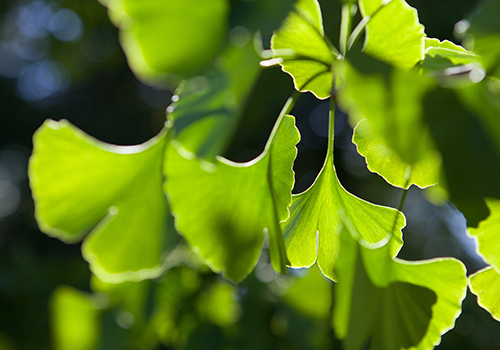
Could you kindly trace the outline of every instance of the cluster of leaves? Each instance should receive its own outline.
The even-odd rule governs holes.
[[[462,33],[464,47],[427,37],[415,11],[403,0],[376,0],[342,1],[339,45],[325,35],[321,10],[316,0],[247,2],[219,0],[155,1],[107,0],[110,18],[120,29],[122,43],[130,65],[138,77],[152,83],[166,80],[179,86],[170,104],[164,129],[153,139],[139,146],[114,146],[95,140],[66,121],[48,121],[36,132],[29,172],[39,226],[45,233],[71,243],[83,240],[82,253],[95,276],[94,292],[107,294],[110,300],[101,300],[101,294],[89,296],[63,287],[53,298],[55,326],[65,328],[70,323],[96,325],[95,318],[105,319],[101,309],[120,304],[124,312],[120,320],[140,319],[150,280],[164,276],[155,293],[166,298],[150,318],[164,319],[177,300],[196,290],[169,290],[177,277],[172,262],[178,252],[178,232],[211,269],[236,284],[246,278],[258,261],[263,245],[267,247],[273,270],[285,274],[288,267],[310,267],[316,262],[324,276],[336,282],[331,323],[345,349],[361,349],[369,340],[371,349],[430,349],[440,343],[441,335],[453,327],[469,284],[463,263],[450,257],[409,263],[396,257],[403,244],[402,230],[407,222],[401,210],[376,205],[363,200],[346,191],[338,179],[334,163],[334,112],[336,103],[346,112],[355,128],[353,141],[371,169],[392,185],[401,188],[434,186],[435,192],[450,199],[465,216],[473,234],[478,237],[480,252],[492,266],[471,277],[471,290],[479,296],[479,304],[500,318],[496,284],[500,284],[496,231],[498,224],[500,188],[495,175],[500,173],[500,54],[499,1],[492,1],[475,14]],[[292,77],[297,91],[284,105],[261,155],[248,163],[236,163],[219,156],[230,141],[261,67],[275,64]],[[290,113],[301,92],[310,92],[320,99],[330,98],[330,124],[326,160],[312,187],[292,197],[294,180],[293,165],[300,136]],[[220,301],[226,317],[213,323],[232,322],[238,309],[231,301],[231,285],[221,284],[204,297],[194,296],[192,302],[210,298]],[[87,329],[87,346],[68,332],[60,341],[59,348],[92,348],[99,340],[98,329]],[[229,11],[246,6],[245,16],[228,31]],[[144,327],[168,344],[168,331],[143,320]],[[128,304],[127,299],[134,289],[140,290],[139,305]],[[262,48],[262,40],[275,30],[269,51]],[[70,320],[73,308],[83,310],[81,319]],[[163,324],[176,324],[172,318]]]

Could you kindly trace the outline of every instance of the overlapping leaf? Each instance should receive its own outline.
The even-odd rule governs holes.
[[[154,78],[159,74],[165,73],[185,77],[190,76],[200,71],[215,59],[225,39],[229,12],[229,0],[186,0],[182,1],[170,0],[161,1],[151,0],[142,1],[124,0],[101,0],[109,9],[111,19],[121,30],[121,41],[131,67],[138,76]]]
[[[465,49],[462,47],[447,40],[441,41],[431,38],[425,38],[425,58],[422,62],[422,67],[431,70],[444,70],[451,67],[461,65],[468,65],[479,61],[480,57],[474,53]]]
[[[396,255],[402,245],[401,230],[405,225],[405,219],[403,214],[394,209],[373,204],[360,199],[346,191],[339,182],[335,170],[333,160],[333,127],[331,124],[329,147],[324,165],[314,183],[307,191],[294,196],[290,210],[290,218],[282,224],[288,257],[292,267],[309,267],[317,260],[319,266],[324,275],[336,281],[335,268],[340,247],[340,234],[344,226],[339,213],[343,213],[351,221],[364,240],[371,243],[375,243],[384,239],[388,232],[395,232],[390,244],[392,257]]]
[[[491,266],[477,272],[470,277],[470,288],[473,293],[477,295],[479,305],[484,308],[496,319],[500,321],[500,300],[498,292],[500,289],[500,275],[499,271],[500,263],[500,229],[500,200],[489,199],[487,203],[490,212],[490,216],[479,224],[477,228],[469,228],[469,233],[477,238],[479,252]]]
[[[287,260],[279,222],[287,218],[293,184],[293,176],[292,165],[296,155],[295,145],[299,139],[299,134],[294,125],[294,117],[286,116],[279,119],[264,151],[259,157],[248,163],[234,163],[221,157],[217,158],[214,164],[200,162],[194,155],[179,147],[169,147],[165,164],[166,181],[165,190],[169,197],[173,214],[176,218],[176,228],[215,271],[224,273],[227,278],[236,282],[242,280],[253,268],[258,258],[264,239],[263,230],[268,232],[271,263],[278,272],[285,272]]]
[[[369,21],[365,30],[366,34],[364,52],[374,57],[397,67],[405,69],[409,69],[424,58],[424,26],[419,23],[417,10],[408,5],[405,0],[359,0],[361,14],[365,18],[370,17]]]
[[[403,162],[397,153],[385,145],[382,139],[374,133],[370,124],[367,120],[363,120],[358,123],[354,130],[353,137],[353,143],[356,145],[358,153],[362,155],[366,160],[367,164],[369,170],[382,176],[388,182],[394,186],[407,189],[412,183],[421,188],[425,188],[439,183],[440,157],[438,151],[430,150],[428,155],[424,156],[421,160],[412,165]]]
[[[250,41],[243,47],[229,47],[220,58],[219,67],[210,71],[206,77],[198,76],[183,82],[174,95],[172,104],[167,108],[168,119],[174,122],[173,128],[176,132],[176,140],[180,142],[185,149],[201,158],[212,160],[223,151],[239,121],[239,117],[259,72],[259,58]]]
[[[299,0],[292,11],[286,19],[282,27],[273,35],[271,45],[274,52],[274,56],[283,60],[281,64],[283,70],[293,77],[295,88],[299,91],[310,91],[317,97],[321,99],[327,98],[330,94],[332,86],[331,66],[338,54],[332,46],[327,44],[325,37],[320,7],[317,0]]]
[[[466,294],[467,280],[463,264],[456,259],[447,258],[416,262],[410,262],[397,259],[393,260],[390,254],[390,248],[387,244],[376,247],[366,243],[347,218],[346,228],[341,235],[341,250],[336,270],[340,281],[335,288],[335,300],[333,318],[333,323],[336,334],[342,341],[346,350],[360,350],[368,340],[370,350],[430,349],[440,343],[441,335],[452,328],[461,311],[461,303]]]
[[[349,112],[349,116],[354,123],[366,117],[368,123],[356,130],[353,140],[358,146],[358,150],[365,158],[369,168],[382,176],[390,183],[398,187],[407,188],[412,184],[422,187],[426,187],[437,183],[437,177],[440,167],[440,159],[433,142],[429,129],[423,117],[422,101],[428,89],[432,86],[432,82],[411,72],[407,72],[393,68],[381,62],[362,54],[353,52],[341,73],[344,77],[346,83],[338,93],[337,97],[342,108]]]
[[[167,232],[169,218],[167,204],[163,189],[162,163],[167,134],[166,129],[145,144],[137,146],[114,146],[97,141],[64,120],[59,122],[48,120],[34,135],[34,149],[29,168],[30,182],[35,202],[35,214],[41,230],[66,242],[77,242],[90,232],[83,244],[82,251],[85,258],[89,261],[92,271],[105,281],[118,282],[129,279],[136,280],[157,276],[162,270],[162,258],[172,232]]]

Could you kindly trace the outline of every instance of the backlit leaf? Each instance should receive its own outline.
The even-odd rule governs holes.
[[[214,271],[223,272],[228,279],[237,282],[243,279],[253,268],[259,256],[264,239],[264,231],[268,232],[271,262],[275,270],[285,273],[287,260],[279,221],[287,219],[293,184],[293,176],[292,165],[296,155],[295,145],[299,139],[299,133],[295,127],[293,117],[285,116],[279,123],[275,136],[270,138],[264,152],[257,158],[247,163],[235,163],[218,156],[214,164],[201,162],[190,153],[180,147],[169,147],[165,164],[166,181],[165,190],[169,197],[178,230]]]
[[[422,67],[431,70],[443,70],[458,65],[465,65],[478,62],[481,58],[474,53],[465,49],[462,47],[447,40],[442,41],[432,38],[425,38],[425,58],[422,63]]]
[[[213,61],[220,50],[226,36],[227,22],[229,11],[229,2],[225,0],[186,0],[182,1],[170,0],[159,1],[155,0],[136,1],[132,0],[103,0],[104,4],[109,8],[110,16],[121,31],[121,42],[132,70],[140,77],[153,77],[163,73],[187,77],[200,71]]]
[[[461,304],[466,295],[467,281],[465,268],[460,261],[450,258],[446,258],[412,262],[391,258],[388,244],[376,247],[364,242],[352,226],[349,233],[345,229],[341,235],[341,250],[336,270],[340,281],[335,287],[335,300],[333,316],[333,323],[336,334],[342,341],[345,350],[359,350],[369,341],[369,350],[431,349],[440,343],[441,335],[453,328],[455,320],[461,313]]]
[[[375,243],[384,239],[388,232],[395,232],[390,244],[392,256],[396,255],[402,245],[401,230],[405,225],[405,218],[403,214],[394,209],[373,204],[365,201],[344,190],[337,177],[333,161],[333,126],[330,126],[330,141],[326,159],[320,173],[311,187],[303,193],[294,196],[290,210],[290,218],[282,224],[288,257],[292,267],[309,267],[317,261],[320,268],[324,275],[331,279],[336,281],[335,268],[340,246],[340,234],[344,225],[339,214],[342,213],[351,220],[363,239],[371,243]]]
[[[498,291],[500,290],[500,274],[496,268],[492,266],[489,266],[477,272],[470,276],[470,289],[477,297],[478,301],[478,305],[488,311],[495,320],[500,321],[500,299]]]
[[[412,184],[424,188],[437,184],[439,180],[441,162],[439,152],[431,150],[426,154],[417,163],[410,165],[402,161],[398,154],[385,145],[381,139],[374,133],[370,124],[367,120],[363,120],[358,123],[354,130],[353,137],[353,143],[356,145],[358,153],[362,155],[365,159],[369,170],[382,176],[388,182],[394,186],[406,189]]]
[[[92,270],[102,280],[115,283],[125,280],[138,280],[158,276],[162,270],[162,258],[169,240],[173,233],[167,230],[169,218],[166,200],[163,190],[162,162],[167,135],[166,129],[153,139],[139,146],[118,146],[102,143],[87,135],[65,120],[59,122],[48,120],[33,136],[34,149],[29,168],[30,183],[35,201],[35,215],[42,231],[66,242],[77,242],[90,232],[83,244],[82,251]]]
[[[408,5],[406,1],[402,0],[359,0],[360,10],[364,18],[371,17],[365,30],[366,36],[364,50],[367,54],[397,67],[405,69],[409,69],[424,58],[424,26],[419,23],[417,10]]]
[[[273,35],[271,45],[275,57],[282,59],[282,70],[293,76],[295,88],[301,92],[310,91],[318,98],[324,99],[331,95],[332,79],[331,66],[337,56],[325,40],[321,11],[317,0],[299,0],[296,4],[293,11],[289,14],[281,28]]]

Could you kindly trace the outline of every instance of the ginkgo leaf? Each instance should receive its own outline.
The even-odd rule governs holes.
[[[444,70],[444,69],[459,65],[466,65],[480,61],[480,57],[473,52],[467,50],[461,46],[455,44],[447,40],[439,41],[438,39],[430,38],[425,38],[425,58],[422,62],[422,67],[431,70]]]
[[[434,84],[431,80],[410,72],[399,70],[361,53],[352,52],[344,66],[337,66],[339,73],[343,75],[345,83],[338,91],[337,98],[342,109],[348,112],[351,123],[355,124],[365,118],[370,124],[370,129],[375,138],[397,156],[401,162],[407,164],[403,171],[399,170],[399,175],[384,172],[379,166],[377,170],[386,180],[401,187],[407,187],[414,182],[407,182],[412,173],[406,174],[409,165],[413,169],[419,163],[431,163],[426,168],[420,167],[419,183],[427,186],[436,182],[436,174],[439,170],[440,165],[430,131],[423,115],[422,101],[426,93]],[[365,152],[367,163],[373,167],[375,163],[386,162],[385,158],[379,159],[375,157],[383,154],[369,154]],[[428,170],[427,176],[421,170]],[[357,137],[356,142],[361,139]]]
[[[500,221],[500,199],[488,199],[486,203],[488,207],[490,214],[487,219],[480,222],[477,228],[468,228],[469,233],[477,238],[479,253],[483,256],[486,261],[496,267],[497,269],[500,268],[500,237],[499,233]]]
[[[159,74],[166,73],[184,77],[191,76],[200,71],[213,61],[220,50],[226,36],[227,22],[230,8],[228,0],[186,0],[182,1],[170,0],[161,1],[151,0],[140,1],[126,0],[101,0],[108,8],[114,24],[120,28],[121,42],[132,70],[140,77],[153,79]]]
[[[33,137],[34,149],[29,168],[30,185],[35,203],[35,216],[42,231],[66,242],[77,242],[90,232],[81,249],[92,270],[102,280],[115,283],[125,280],[138,280],[158,276],[162,271],[162,258],[172,233],[167,230],[169,218],[167,204],[163,189],[162,163],[167,136],[166,128],[153,139],[139,146],[118,146],[102,143],[87,135],[65,120],[59,121],[47,120]]]
[[[500,274],[494,266],[489,266],[477,272],[470,276],[470,289],[477,297],[478,305],[489,312],[494,319],[500,322],[500,299],[498,291],[500,290]]]
[[[295,144],[299,141],[299,133],[295,127],[293,117],[285,116],[282,112],[263,153],[257,158],[247,163],[235,163],[218,156],[214,164],[199,161],[194,155],[179,147],[169,147],[165,164],[166,183],[165,190],[168,195],[175,221],[176,228],[214,271],[221,272],[230,280],[238,282],[250,273],[258,259],[264,240],[264,231],[268,232],[271,261],[273,268],[280,272],[285,272],[287,260],[279,221],[286,220],[291,199],[291,190],[294,182],[292,167],[296,154]]]
[[[243,47],[229,47],[220,58],[220,62],[217,68],[212,70],[205,76],[198,76],[182,82],[172,99],[173,103],[167,108],[167,118],[174,122],[173,128],[176,133],[176,139],[188,151],[194,153],[200,158],[212,160],[223,151],[238,124],[240,114],[245,105],[246,99],[260,71],[259,58],[251,42]]]
[[[395,232],[390,244],[392,256],[397,254],[402,245],[402,235],[401,230],[405,225],[405,218],[402,213],[394,209],[373,204],[356,197],[344,189],[337,178],[333,160],[333,122],[330,121],[329,145],[325,162],[313,185],[303,193],[294,196],[290,210],[290,218],[282,224],[287,252],[291,267],[310,267],[317,260],[319,266],[324,275],[331,279],[336,281],[335,268],[340,246],[339,236],[344,226],[341,219],[340,212],[351,220],[363,239],[371,243],[375,243],[384,239],[388,232]]]
[[[461,304],[466,295],[467,281],[465,266],[459,261],[452,258],[445,258],[411,262],[398,259],[392,259],[389,245],[371,245],[366,243],[346,217],[346,228],[341,234],[341,249],[336,269],[339,281],[335,288],[335,301],[333,313],[333,324],[336,336],[341,339],[345,350],[359,350],[369,341],[369,350],[431,349],[440,343],[441,335],[453,328],[455,320],[461,313]]]
[[[406,1],[402,0],[359,0],[361,15],[369,20],[365,30],[366,34],[365,39],[364,52],[374,57],[397,67],[405,69],[410,69],[417,63],[424,59],[424,26],[419,23],[417,10],[408,5]]]
[[[387,182],[394,186],[406,189],[413,184],[421,188],[425,188],[437,184],[439,181],[441,160],[438,151],[431,150],[426,154],[416,163],[411,165],[402,161],[398,154],[384,144],[380,137],[374,133],[370,124],[367,120],[361,120],[355,128],[353,134],[353,143],[356,145],[358,153],[364,157],[369,170],[378,174],[384,178]]]
[[[338,54],[334,48],[327,44],[324,32],[321,11],[317,0],[299,0],[295,5],[294,9],[285,20],[283,25],[272,37],[271,45],[274,57],[282,59],[281,67],[283,71],[289,74],[293,77],[295,88],[300,92],[311,91],[317,98],[324,99],[330,96],[332,85],[332,79],[331,66]]]

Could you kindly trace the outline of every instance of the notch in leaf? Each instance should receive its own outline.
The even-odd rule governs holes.
[[[169,240],[173,237],[163,185],[162,165],[167,136],[166,127],[150,141],[138,146],[117,146],[103,143],[89,136],[65,120],[59,121],[48,120],[38,129],[33,138],[34,148],[29,165],[29,178],[35,204],[35,215],[41,230],[47,234],[69,243],[79,242],[88,234],[83,243],[82,252],[85,259],[89,261],[91,270],[102,280],[113,283],[156,277],[163,271],[162,262]]]

